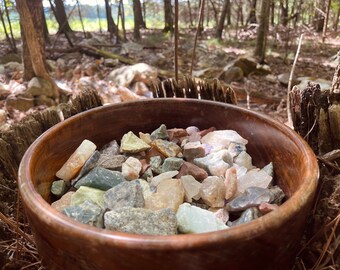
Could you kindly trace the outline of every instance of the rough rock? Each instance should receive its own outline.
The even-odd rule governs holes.
[[[167,140],[168,139],[167,128],[163,123],[162,125],[151,133],[151,138],[152,140],[159,139]]]
[[[213,212],[214,214],[217,219],[220,219],[225,225],[228,222],[229,218],[229,213],[225,208],[221,208],[214,211]]]
[[[196,158],[204,157],[205,155],[205,149],[199,141],[195,141],[197,142],[189,142],[185,144],[183,150],[183,154],[184,158],[188,161],[191,161]]]
[[[224,183],[223,178],[222,178],[215,176],[208,176],[202,183],[201,189],[199,194],[201,198],[208,206],[213,207],[224,207],[224,202],[226,191],[226,189]]]
[[[124,181],[125,181],[125,179],[122,173],[117,171],[113,171],[103,168],[99,167],[95,167],[87,174],[83,177],[78,180],[74,186],[77,190],[80,186],[86,186],[98,189],[105,191],[119,184]]]
[[[145,199],[145,208],[153,210],[157,210],[167,208],[169,208],[176,212],[180,204],[182,204],[184,200],[184,193],[185,195],[184,189],[179,179],[166,179],[161,181],[157,187],[157,191],[150,196]]]
[[[132,132],[131,131],[124,135],[121,141],[120,151],[126,153],[136,153],[150,149],[151,147],[138,137]]]
[[[71,179],[75,177],[85,163],[90,157],[94,152],[96,149],[96,145],[92,142],[88,140],[84,140],[80,145],[70,157],[64,164],[62,167],[56,174],[57,177],[66,181],[70,181]]]
[[[271,161],[270,163],[265,166],[260,170],[266,173],[270,176],[273,177],[274,175],[274,171],[273,164]]]
[[[255,169],[250,171],[249,171],[243,176],[239,178],[238,177],[237,185],[238,189],[238,193],[244,193],[247,188],[252,187],[268,188],[271,183],[273,178],[263,171],[259,171]]]
[[[69,187],[69,182],[67,182],[63,180],[56,180],[58,181],[53,181],[51,188],[51,193],[58,197],[62,197],[65,194]]]
[[[71,205],[71,199],[72,195],[76,192],[72,191],[70,191],[65,194],[58,200],[52,203],[51,206],[52,207],[58,211],[61,212],[63,211],[63,209]]]
[[[5,69],[10,71],[13,72],[19,72],[24,71],[24,67],[23,64],[16,62],[6,62],[8,63],[4,64]]]
[[[83,203],[78,205],[71,206],[64,208],[63,213],[67,216],[76,220],[84,224],[86,224],[100,228],[103,228],[103,212],[102,208],[95,203],[89,200],[88,200]]]
[[[132,181],[126,181],[121,183],[105,192],[104,197],[104,202],[105,208],[110,210],[125,207],[141,208],[144,207],[144,202],[143,191],[140,183],[137,179]]]
[[[168,171],[163,173],[162,173],[152,178],[150,183],[151,185],[156,187],[157,186],[163,181],[167,179],[170,179],[174,177],[178,174],[178,171]]]
[[[228,201],[235,197],[235,196],[237,192],[237,169],[236,171],[235,167],[232,167],[228,169],[227,170],[225,176],[224,185],[225,183],[226,191],[225,196],[225,200]]]
[[[142,165],[138,158],[130,157],[122,164],[122,173],[126,180],[131,180],[139,178],[139,175],[142,169]]]
[[[154,193],[151,189],[151,188],[148,182],[142,179],[137,179],[137,180],[140,184],[141,185],[144,199],[148,197]]]
[[[182,184],[185,192],[185,201],[191,203],[192,201],[192,199],[197,200],[201,199],[200,198],[200,191],[202,184],[203,183],[198,182],[193,176],[189,175],[185,175],[180,178]]]
[[[175,177],[179,178],[185,175],[189,175],[193,176],[196,180],[201,182],[202,181],[208,177],[208,173],[203,169],[192,163],[188,162],[184,162],[180,169],[180,170],[177,176]]]
[[[279,74],[277,77],[278,80],[282,85],[287,86],[288,86],[289,82],[290,73],[282,73],[284,74]],[[302,81],[300,80],[295,77],[293,77],[292,84],[292,86],[299,84]]]
[[[157,139],[152,142],[152,146],[153,146],[162,154],[166,157],[174,157],[178,156],[179,157],[182,155],[181,150],[181,148],[176,144],[172,142],[167,141],[165,140]]]
[[[240,81],[244,78],[244,74],[242,69],[241,68],[236,66],[237,67],[229,67],[225,68],[221,74],[219,75],[218,79],[225,82],[225,83],[229,83],[228,84],[235,81]]]
[[[28,94],[20,94],[16,95],[9,95],[6,100],[6,107],[8,108],[12,108],[16,109],[20,111],[26,111],[34,107],[34,101],[33,96],[32,96]]]
[[[151,170],[157,174],[161,174],[163,172],[162,169],[161,164],[162,166],[163,160],[160,156],[154,156],[150,158],[150,166]]]
[[[231,165],[232,164],[232,160],[231,156],[228,151],[228,150],[224,149],[220,150],[221,151],[211,153],[206,156],[201,158],[197,158],[193,160],[193,163],[198,166],[206,170],[213,176],[224,176],[226,171]]]
[[[193,206],[187,203],[184,203],[180,205],[176,215],[178,224],[178,228],[179,232],[184,233],[204,233],[225,229],[229,228],[211,212],[195,206]]]
[[[246,170],[251,170],[253,167],[252,163],[252,159],[250,155],[245,151],[242,151],[241,153],[234,158],[234,163],[241,167],[244,167],[248,169]]]
[[[109,67],[115,67],[119,65],[119,61],[120,60],[116,59],[107,58],[103,60],[105,61],[103,62],[104,66]]]
[[[148,133],[139,132],[139,138],[143,140],[145,143],[150,144],[151,144],[152,140],[151,137],[152,136]]]
[[[140,208],[132,208],[126,207],[124,208],[116,209],[105,213],[104,220],[105,228],[110,230],[123,232],[135,234],[148,235],[172,235],[177,234],[177,221],[176,216],[173,210],[169,209],[164,209],[156,211]]]
[[[170,157],[165,159],[162,165],[162,172],[175,171],[179,170],[184,162],[182,158],[181,158]]]
[[[251,221],[260,217],[261,217],[261,213],[260,212],[256,207],[253,207],[246,210],[241,214],[240,218],[232,222],[228,222],[227,224],[231,227],[239,225],[250,222]]]
[[[245,145],[249,142],[248,141],[240,136],[236,131],[232,130],[217,130],[212,132],[211,132],[202,137],[201,141],[203,144],[207,144],[212,146],[213,147],[212,151],[215,152],[228,147],[231,142],[238,143]]]
[[[170,142],[171,141],[175,139],[178,139],[182,137],[188,136],[188,134],[186,130],[181,128],[175,128],[171,129],[168,129],[167,132]]]
[[[96,150],[91,156],[85,163],[83,167],[81,169],[79,173],[76,178],[71,181],[71,184],[74,185],[78,180],[84,176],[93,169],[97,164],[98,159],[99,161],[100,155],[99,151]]]
[[[277,209],[278,209],[279,206],[276,204],[271,204],[263,202],[258,206],[258,208],[262,215],[264,215]]]
[[[308,83],[308,82],[312,82],[320,85],[320,89],[323,90],[328,90],[331,88],[332,82],[321,78],[307,77],[298,77],[297,79],[302,81],[296,86],[301,90],[306,88]]]
[[[55,93],[52,86],[51,82],[39,77],[33,77],[28,84],[27,89],[26,91],[33,96],[37,96],[44,95],[48,97],[55,97]]]
[[[71,197],[71,204],[69,205],[77,205],[81,204],[87,200],[91,200],[92,201],[103,208],[104,208],[104,197],[105,191],[89,187],[83,186],[81,186]]]
[[[241,152],[246,151],[246,148],[244,144],[236,143],[232,142],[229,144],[228,151],[231,155],[234,158],[240,154]]]
[[[98,166],[102,167],[107,169],[120,171],[122,169],[122,165],[126,160],[126,156],[122,155],[116,155],[112,156],[105,154],[101,154],[99,159],[97,163]]]

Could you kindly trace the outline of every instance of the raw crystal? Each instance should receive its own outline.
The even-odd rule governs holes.
[[[99,159],[97,163],[98,166],[108,169],[113,170],[119,170],[120,172],[123,163],[125,162],[126,158],[124,155],[112,155],[101,154]]]
[[[162,125],[151,133],[151,138],[152,140],[159,139],[165,140],[168,139],[167,129],[165,125],[163,123]]]
[[[228,222],[228,225],[232,227],[238,225],[239,225],[250,222],[251,221],[260,217],[261,217],[261,213],[260,212],[256,207],[253,207],[246,210],[241,214],[240,218],[232,222]]]
[[[116,140],[114,140],[108,143],[109,144],[104,145],[100,151],[101,154],[105,156],[114,156],[119,154],[120,153],[119,149],[119,145]]]
[[[219,219],[225,224],[228,222],[229,218],[229,212],[225,209],[227,208],[212,208],[208,209],[208,210],[214,213],[215,217]]]
[[[64,164],[62,167],[56,174],[57,177],[66,181],[69,181],[75,177],[85,163],[93,153],[96,149],[96,145],[92,142],[88,140],[84,140],[80,145]]]
[[[215,152],[228,147],[231,142],[238,143],[245,145],[249,142],[248,141],[241,137],[236,131],[232,130],[217,130],[215,131],[209,132],[208,134],[202,137],[201,141],[202,143],[211,145],[213,148],[212,152]]]
[[[76,220],[84,224],[86,224],[94,226],[99,228],[103,228],[103,212],[102,208],[95,203],[90,200],[87,200],[81,204],[67,207],[63,210],[63,213],[67,216]]]
[[[80,179],[78,181],[74,186],[77,189],[82,186],[86,186],[106,191],[107,190],[120,183],[124,181],[125,181],[125,179],[121,172],[116,171],[112,171],[104,168],[99,167],[95,167],[86,175]]]
[[[279,207],[277,204],[272,204],[264,202],[262,202],[258,207],[259,211],[264,215],[275,210]]]
[[[126,153],[136,153],[147,150],[151,148],[151,146],[146,143],[138,137],[132,132],[130,131],[123,136],[121,142],[120,151]]]
[[[105,228],[110,230],[123,232],[136,234],[149,235],[172,235],[177,234],[177,221],[176,216],[173,210],[169,209],[165,209],[154,211],[142,208],[135,208],[123,207],[125,208],[115,209],[105,213],[104,220]]]
[[[172,142],[170,142],[165,140],[157,139],[152,142],[152,146],[153,146],[162,154],[166,157],[173,157],[180,156],[181,152],[181,147],[180,147],[176,144]]]
[[[180,169],[179,174],[175,177],[179,178],[183,176],[184,175],[192,175],[196,180],[201,182],[202,181],[206,178],[208,177],[208,173],[203,169],[199,167],[192,163],[188,162],[184,162]]]
[[[229,153],[226,149],[224,149],[217,152],[210,153],[210,154],[206,156],[201,158],[197,158],[193,160],[194,164],[208,171],[211,175],[216,176],[224,176],[227,169],[229,168],[232,163],[232,159]]]
[[[261,171],[266,172],[269,176],[273,177],[274,175],[273,164],[271,161],[270,163],[266,165],[266,166],[261,169]]]
[[[193,176],[189,175],[185,175],[180,178],[185,192],[185,201],[188,202],[192,202],[192,199],[199,200],[200,198],[200,194],[199,196],[201,185],[202,187],[202,183],[198,182]]]
[[[208,205],[211,207],[223,207],[224,205],[224,200],[226,192],[226,190],[223,179],[219,177],[215,176],[208,176],[202,183],[202,185],[200,191],[200,196],[203,201]]]
[[[176,171],[179,170],[183,163],[184,162],[182,158],[169,157],[164,160],[162,167],[162,172],[172,171]]]
[[[94,168],[96,165],[97,167],[97,163],[100,157],[101,156],[99,151],[96,150],[87,161],[86,161],[84,165],[75,179],[72,180],[71,183],[73,185],[81,178]]]
[[[184,158],[188,161],[191,161],[196,158],[204,157],[205,155],[205,150],[201,143],[198,141],[194,142],[189,142],[185,144],[183,150],[183,154]]]
[[[167,179],[170,179],[174,177],[178,174],[178,171],[169,171],[158,175],[158,176],[153,177],[151,180],[150,185],[154,186],[158,186],[161,182]]]
[[[141,185],[144,199],[148,197],[153,194],[153,191],[151,191],[151,188],[148,182],[142,179],[137,179],[137,180],[140,184]]]
[[[163,172],[162,169],[161,164],[162,166],[163,160],[160,156],[154,156],[150,158],[150,166],[151,170],[157,174],[161,174]]]
[[[67,180],[67,182],[63,180],[57,180],[52,183],[51,189],[51,193],[58,197],[62,197],[66,192],[69,187],[69,183]]]
[[[91,200],[92,201],[103,208],[104,208],[104,195],[105,191],[85,186],[81,186],[71,197],[71,201],[70,205],[72,206],[81,204],[87,200]]]
[[[225,229],[229,228],[211,212],[195,206],[193,206],[187,203],[184,203],[180,205],[176,215],[178,224],[178,228],[179,232],[184,233],[204,233]]]
[[[131,180],[139,178],[139,174],[140,174],[142,168],[142,164],[141,163],[138,159],[133,157],[129,157],[122,165],[122,173],[126,180]]]
[[[248,171],[245,175],[239,178],[237,182],[238,190],[239,193],[244,193],[246,189],[253,186],[257,187],[266,188],[270,185],[272,181],[272,177],[267,174],[267,173],[263,171],[259,171],[255,169],[255,170]]]
[[[228,201],[234,197],[236,195],[237,191],[237,172],[235,168],[234,167],[230,167],[232,168],[227,169],[224,182],[226,188],[225,199]]]
[[[60,199],[52,203],[51,206],[57,210],[57,211],[62,212],[64,208],[70,206],[71,202],[71,196],[76,192],[72,191],[68,191],[70,192],[65,193]]]
[[[240,154],[234,158],[234,164],[237,164],[238,166],[247,168],[247,170],[251,170],[253,168],[252,163],[252,159],[250,155],[247,152],[243,151]]]
[[[162,181],[157,187],[157,191],[153,194],[145,199],[145,208],[153,210],[157,210],[165,208],[169,208],[177,212],[179,205],[183,203],[184,199],[184,193],[185,195],[184,189],[179,179],[166,179]]]
[[[152,142],[151,135],[148,133],[139,132],[139,138],[145,142],[145,143],[150,144]]]
[[[104,202],[105,208],[110,210],[125,207],[141,208],[144,207],[144,202],[143,191],[140,183],[137,179],[132,181],[125,181],[105,192],[104,197]]]
[[[233,158],[234,158],[239,155],[242,151],[246,151],[246,148],[244,144],[237,143],[231,142],[228,148],[228,152],[230,153]]]

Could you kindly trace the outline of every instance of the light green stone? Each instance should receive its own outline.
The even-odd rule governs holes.
[[[162,172],[173,171],[178,170],[178,172],[180,168],[184,162],[185,161],[181,158],[170,157],[165,159],[163,164],[162,167]]]
[[[71,197],[71,206],[76,205],[83,204],[86,200],[90,200],[97,204],[103,208],[104,208],[104,197],[105,191],[85,186],[81,186]]]
[[[51,193],[58,197],[60,197],[64,195],[69,187],[69,184],[65,182],[67,181],[61,180],[57,180],[52,183],[51,189]]]
[[[132,132],[130,131],[124,135],[121,141],[121,144],[120,151],[126,153],[136,153],[150,149],[152,147],[146,143],[138,137]]]
[[[167,128],[163,123],[162,125],[151,133],[151,138],[152,140],[159,139],[168,139]]]

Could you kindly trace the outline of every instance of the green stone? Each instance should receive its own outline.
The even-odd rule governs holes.
[[[158,129],[154,130],[151,134],[151,138],[152,140],[159,139],[167,139],[169,138],[167,132],[167,128],[163,123]]]
[[[83,186],[81,186],[71,197],[71,206],[76,205],[83,204],[86,200],[90,200],[97,204],[103,208],[104,208],[104,197],[105,191],[89,187]]]
[[[126,153],[136,153],[141,152],[147,150],[151,148],[151,146],[146,143],[138,137],[132,132],[130,131],[124,135],[121,141],[121,144],[120,151]]]
[[[163,162],[163,159],[159,156],[155,156],[150,158],[150,166],[151,170],[157,174],[158,174],[162,173],[162,169],[161,166]]]
[[[112,171],[104,168],[99,167],[95,167],[86,175],[80,179],[78,181],[74,186],[77,189],[82,186],[86,186],[106,191],[114,186],[115,186],[124,181],[125,181],[125,179],[121,172],[116,171]]]
[[[170,157],[165,159],[163,164],[162,167],[162,172],[173,171],[179,171],[180,168],[184,162],[181,158]]]
[[[51,189],[51,193],[58,197],[62,197],[65,194],[69,187],[69,183],[63,180],[57,180],[52,183]]]

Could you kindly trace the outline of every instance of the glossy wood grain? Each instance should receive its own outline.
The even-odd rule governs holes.
[[[118,270],[146,269],[151,270],[166,269],[185,270],[194,269],[288,269],[292,266],[302,232],[312,205],[317,184],[318,168],[315,157],[309,147],[297,134],[286,127],[264,116],[230,105],[215,102],[185,99],[152,99],[143,101],[116,104],[95,109],[79,114],[55,126],[42,135],[27,151],[21,163],[19,174],[19,188],[39,252],[49,269],[107,269]],[[262,167],[272,160],[274,164],[276,182],[282,187],[289,198],[279,209],[250,223],[229,229],[211,233],[168,236],[144,236],[113,232],[95,228],[75,222],[54,210],[49,204],[49,189],[57,171],[83,139],[88,139],[97,144],[99,148],[112,139],[120,139],[124,133],[131,130],[137,133],[139,131],[150,132],[163,123],[169,128],[195,125],[202,129],[214,126],[218,129],[234,129],[249,141],[247,148],[256,166]]]

